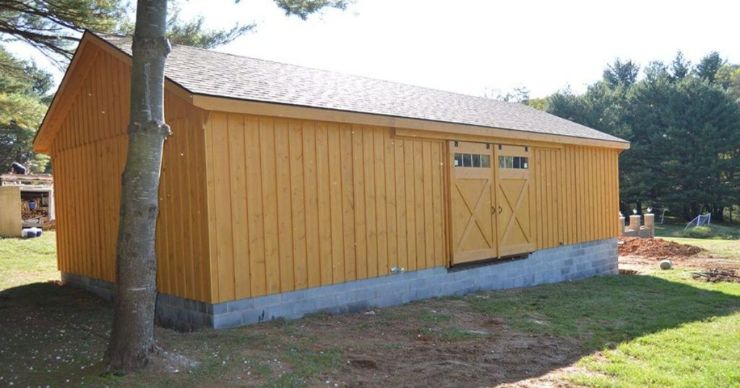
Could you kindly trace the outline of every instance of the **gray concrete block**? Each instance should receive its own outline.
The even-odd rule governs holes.
[[[206,312],[207,313],[214,315],[222,314],[226,312],[227,312],[227,310],[228,302],[224,303],[210,304],[206,305],[208,306]]]
[[[241,311],[255,308],[258,304],[258,298],[247,298],[233,301],[225,302],[225,307],[227,312]]]
[[[206,326],[222,328],[266,321],[282,317],[290,319],[321,311],[336,313],[363,311],[375,306],[391,306],[417,300],[449,295],[462,295],[480,290],[494,290],[580,279],[596,275],[611,275],[617,273],[617,239],[610,239],[554,248],[538,251],[526,258],[471,267],[460,270],[449,270],[443,267],[401,273],[284,293],[213,304],[209,304],[164,294],[158,295],[157,312],[160,321],[172,326],[176,325],[197,327]],[[63,274],[62,278],[68,284],[86,289],[97,294],[112,296],[113,284],[73,274]]]

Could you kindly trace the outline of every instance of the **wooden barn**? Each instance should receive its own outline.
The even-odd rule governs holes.
[[[349,311],[483,289],[518,287],[616,272],[616,238],[618,232],[618,155],[630,145],[626,141],[523,105],[175,45],[168,58],[166,72],[166,118],[174,133],[165,144],[157,237],[158,275],[158,316],[162,323],[184,327],[204,326],[227,327],[283,317],[294,318],[314,311]],[[58,265],[65,281],[110,298],[114,278],[120,179],[126,156],[129,103],[130,40],[97,36],[88,32],[84,36],[34,142],[35,150],[52,156],[56,201]]]

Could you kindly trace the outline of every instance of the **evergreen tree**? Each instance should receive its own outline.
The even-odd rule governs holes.
[[[718,71],[724,65],[724,61],[721,57],[718,52],[712,52],[703,58],[702,58],[700,62],[696,65],[695,70],[696,75],[701,79],[710,82],[714,82]]]
[[[0,62],[8,65],[0,74],[0,174],[10,171],[12,162],[18,162],[30,167],[32,172],[45,172],[48,165],[48,157],[35,154],[32,150],[32,143],[36,129],[42,120],[48,101],[48,93],[52,83],[50,74],[40,70],[31,63],[17,60],[0,46]]]
[[[674,214],[689,218],[705,210],[711,211],[721,221],[723,208],[740,203],[740,188],[738,184],[740,172],[740,108],[737,98],[739,72],[737,65],[726,65],[718,53],[710,53],[689,73],[690,64],[679,51],[670,68],[659,62],[651,62],[644,70],[644,78],[638,81],[635,71],[638,67],[630,61],[624,62],[617,60],[604,71],[604,79],[591,85],[583,95],[576,95],[568,91],[556,93],[548,98],[547,107],[549,112],[631,141],[631,148],[620,156],[620,187],[623,212],[628,212],[634,207],[640,209],[642,204],[668,207]]]
[[[691,69],[691,65],[690,61],[686,60],[682,52],[678,50],[677,54],[672,63],[671,70],[671,79],[675,80],[679,80],[684,78],[690,73]]]
[[[635,83],[639,74],[639,66],[630,60],[624,62],[618,58],[611,64],[609,64],[603,73],[604,80],[614,87],[619,85],[628,87]]]

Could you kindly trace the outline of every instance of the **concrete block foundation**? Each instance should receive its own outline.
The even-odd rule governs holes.
[[[501,260],[450,268],[441,267],[411,272],[407,272],[290,292],[212,304],[182,298],[160,293],[157,302],[157,319],[159,324],[183,330],[189,330],[202,327],[227,328],[267,321],[279,318],[294,319],[316,312],[339,313],[362,311],[375,307],[386,307],[434,297],[469,294],[476,291],[526,287],[542,284],[581,279],[593,276],[617,274],[617,239],[607,239],[541,250],[521,259]],[[65,284],[83,288],[107,300],[112,300],[113,290],[112,283],[63,272],[62,279]]]

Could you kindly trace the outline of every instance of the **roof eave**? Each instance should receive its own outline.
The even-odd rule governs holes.
[[[545,133],[516,129],[498,128],[459,123],[387,115],[363,112],[297,105],[268,101],[260,101],[197,93],[193,92],[166,76],[166,87],[197,107],[210,111],[219,111],[302,119],[308,119],[412,129],[437,133],[459,134],[484,138],[495,138],[537,141],[548,143],[584,145],[624,150],[629,149],[630,143],[626,141],[616,141]],[[36,134],[33,144],[34,152],[49,153],[52,142],[61,120],[57,119],[59,102],[67,90],[70,76],[79,65],[81,55],[87,45],[94,44],[110,54],[130,64],[132,56],[111,43],[91,32],[85,30],[78,47],[39,129]]]
[[[568,144],[612,148],[623,150],[630,148],[629,142],[623,141],[615,141],[545,133],[515,129],[499,128],[458,123],[369,113],[272,102],[251,100],[213,95],[193,93],[192,104],[207,111],[216,111],[299,119],[326,121],[355,124],[371,125],[425,131],[431,133],[458,134],[483,138],[494,138],[518,140],[527,140],[545,143]]]

